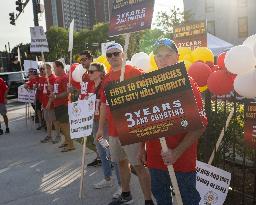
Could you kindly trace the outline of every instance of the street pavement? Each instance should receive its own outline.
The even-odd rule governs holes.
[[[82,146],[75,142],[76,150],[68,153],[61,153],[57,145],[49,143],[43,144],[39,141],[46,136],[45,131],[37,131],[33,122],[29,119],[26,127],[25,112],[25,105],[13,99],[8,102],[8,115],[10,123],[10,134],[5,134],[0,137],[0,204],[3,205],[106,205],[112,200],[112,194],[116,191],[116,186],[99,190],[93,189],[92,185],[103,178],[101,167],[94,168],[86,168],[85,179],[84,197],[81,201],[78,196],[79,194]],[[131,188],[135,205],[144,205],[142,192],[140,190],[137,177],[133,175],[131,181]],[[87,149],[86,156],[86,163],[92,162],[96,155],[91,151]],[[2,128],[6,128],[2,122]]]

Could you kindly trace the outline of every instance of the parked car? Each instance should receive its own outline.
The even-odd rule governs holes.
[[[17,97],[18,95],[18,87],[23,84],[26,80],[25,72],[24,71],[20,71],[18,72],[4,72],[0,73],[0,77],[4,79],[4,80],[7,84],[9,88],[9,92],[8,93],[9,95],[13,95]]]

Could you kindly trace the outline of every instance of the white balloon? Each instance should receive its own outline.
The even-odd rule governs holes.
[[[83,75],[86,71],[82,66],[80,63],[74,70],[72,73],[72,77],[74,81],[78,82],[82,82],[82,77]]]
[[[237,76],[234,82],[234,90],[240,95],[247,98],[252,98],[256,97],[256,70],[254,69],[247,73],[243,74]]]
[[[256,64],[256,58],[255,58],[252,50],[248,47],[244,45],[240,45],[232,48],[228,51],[224,60],[225,65],[228,71],[229,71],[234,74],[243,74],[248,72],[253,69]]]
[[[149,55],[143,52],[139,52],[139,53],[134,54],[131,59],[131,61],[132,65],[137,67],[145,71],[146,73],[150,67],[150,59]]]
[[[253,52],[256,59],[256,43],[255,43],[253,48]]]
[[[254,46],[256,42],[256,34],[251,36],[250,36],[243,42],[243,46],[244,45],[252,49],[253,51],[254,47]]]

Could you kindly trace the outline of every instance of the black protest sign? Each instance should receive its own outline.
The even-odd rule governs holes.
[[[113,0],[112,13],[110,21],[109,30],[109,36],[114,36],[127,33],[138,31],[151,28],[151,24],[152,20],[154,5],[154,0]]]
[[[252,102],[250,103],[246,103],[245,106],[245,116],[244,133],[244,137],[245,141],[249,143],[251,145],[255,147],[256,147],[256,102]]]
[[[203,125],[195,100],[188,75],[187,74],[184,63],[180,63],[168,67],[121,82],[109,84],[105,90],[109,106],[115,122],[118,127],[118,132],[120,140],[123,145],[130,144],[138,142],[186,132],[201,128],[203,127]]]

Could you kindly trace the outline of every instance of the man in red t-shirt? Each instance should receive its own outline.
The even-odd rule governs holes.
[[[39,79],[38,70],[30,67],[28,75],[29,77],[29,81],[24,84],[24,88],[32,90],[36,90],[36,94],[35,98],[36,98],[34,103],[32,103],[32,106],[35,111],[35,122],[38,123],[39,123],[39,127],[36,129],[40,130],[42,127],[42,122],[41,107],[40,96]]]
[[[7,114],[7,110],[6,106],[7,100],[8,87],[2,78],[0,78],[0,113],[3,117],[6,128],[6,129],[5,133],[9,133],[8,120]],[[0,125],[0,135],[4,134],[3,133],[3,130],[1,128],[1,122]]]
[[[51,93],[51,92],[50,88],[53,87],[56,77],[53,73],[52,75],[52,70],[51,65],[47,64],[45,64],[42,68],[43,71],[45,76],[40,83],[41,91],[41,99],[43,115],[44,119],[46,123],[47,132],[47,136],[40,142],[45,143],[51,141],[52,141],[53,144],[58,143],[61,139],[59,131],[59,126],[56,120],[53,103],[52,103],[48,105],[48,104],[49,100],[49,96]],[[55,128],[56,134],[56,136],[54,140],[52,138],[52,125],[53,123]],[[47,79],[46,74],[46,72],[48,77]],[[48,106],[48,110],[47,107],[47,105]]]
[[[59,123],[60,128],[65,138],[65,139],[64,143],[58,148],[64,148],[60,151],[63,152],[67,152],[75,149],[73,143],[73,142],[70,136],[70,129],[68,113],[68,93],[67,91],[68,77],[64,70],[64,66],[62,62],[58,61],[54,61],[54,70],[56,77],[54,84],[52,93],[49,96],[49,101],[46,109],[50,109],[50,106],[52,102],[54,107],[56,119]]]
[[[200,196],[196,189],[196,171],[197,147],[198,139],[203,133],[205,128],[178,135],[166,137],[166,142],[169,149],[168,152],[161,152],[160,139],[151,140],[146,143],[146,155],[143,145],[139,157],[143,162],[147,157],[147,165],[150,172],[152,185],[152,192],[158,204],[164,205],[168,205],[172,204],[171,190],[170,189],[171,183],[167,167],[167,165],[173,165],[184,205],[198,205],[200,201]],[[179,57],[178,50],[175,44],[172,40],[165,38],[157,41],[154,46],[155,61],[159,69],[176,64]],[[204,113],[203,104],[200,92],[197,85],[191,77],[190,81],[202,122],[206,127],[207,123],[207,119]]]
[[[137,156],[139,152],[140,147],[140,143],[124,146],[122,146],[118,137],[117,130],[118,125],[114,124],[113,118],[111,113],[107,104],[106,97],[104,92],[104,88],[110,83],[116,81],[120,81],[121,70],[123,63],[124,59],[124,55],[122,46],[117,43],[113,43],[107,47],[106,54],[108,60],[111,66],[111,70],[106,76],[103,82],[103,91],[101,95],[100,118],[98,131],[96,135],[96,140],[103,136],[104,124],[107,118],[109,127],[109,139],[111,158],[112,161],[119,163],[121,181],[122,193],[120,197],[112,201],[109,205],[129,204],[133,202],[133,200],[130,191],[130,170],[129,163],[133,165],[134,169],[135,169],[144,195],[145,201],[145,205],[150,205],[154,204],[151,198],[150,181],[150,176],[147,169],[143,164],[138,161]],[[142,71],[134,67],[126,65],[125,68],[124,79],[132,78],[143,74]]]

